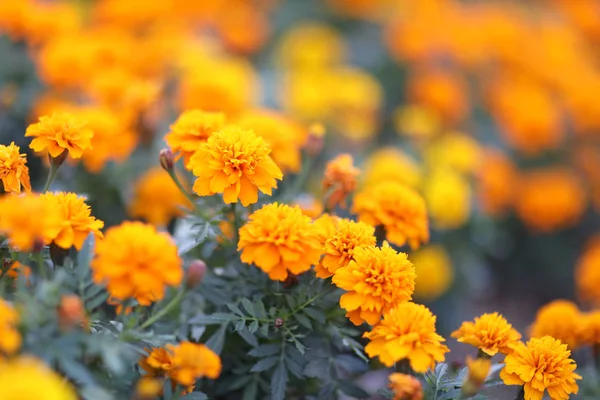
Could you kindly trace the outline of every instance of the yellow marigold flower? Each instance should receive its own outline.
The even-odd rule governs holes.
[[[415,267],[416,277],[417,275],[415,290],[414,294],[415,298],[425,301],[432,301],[438,298],[444,294],[452,284],[454,272],[451,259],[444,248],[438,245],[430,245],[415,252],[411,253],[411,259]]]
[[[393,400],[423,400],[423,391],[421,383],[417,378],[409,374],[397,373],[392,373],[389,377],[389,387],[392,391],[394,395]]]
[[[51,204],[57,210],[62,221],[61,229],[53,241],[58,246],[65,249],[69,249],[73,246],[79,251],[87,237],[92,232],[97,239],[103,238],[100,229],[104,228],[104,222],[91,216],[91,207],[85,203],[85,198],[73,193],[58,192],[60,193],[47,193],[40,195],[43,199]]]
[[[268,274],[270,279],[283,281],[288,277],[288,272],[297,275],[309,270],[312,265],[317,263],[321,254],[321,247],[318,240],[316,229],[313,225],[310,218],[304,215],[298,207],[292,207],[284,204],[273,203],[264,206],[250,215],[249,220],[239,231],[238,251],[242,251],[241,256],[242,263],[254,264]]]
[[[539,309],[534,322],[529,329],[530,336],[537,338],[545,336],[550,336],[559,340],[569,346],[569,349],[573,350],[579,347],[582,343],[582,333],[584,326],[583,316],[575,303],[565,300],[555,300],[545,305]]]
[[[93,136],[93,131],[87,126],[87,122],[78,118],[72,114],[66,113],[55,113],[49,116],[43,116],[39,118],[39,122],[29,125],[25,134],[26,137],[34,137],[29,147],[38,152],[47,150],[50,156],[56,158],[66,150],[73,159],[81,158],[85,150],[91,149],[91,140]]]
[[[0,361],[3,355],[9,356],[15,354],[21,346],[22,339],[17,327],[20,320],[19,315],[13,306],[9,303],[2,299],[0,299]]]
[[[487,357],[482,357],[474,359],[467,355],[466,364],[468,368],[468,373],[463,384],[461,392],[465,398],[472,397],[480,390],[488,376],[491,368],[491,359]]]
[[[475,318],[473,322],[469,321],[463,322],[460,328],[451,334],[452,337],[457,339],[457,341],[477,347],[483,352],[491,357],[498,353],[509,354],[512,352],[512,348],[521,338],[521,334],[511,326],[503,316],[496,312],[492,313],[487,313]]]
[[[264,139],[272,149],[271,156],[277,165],[285,172],[297,172],[301,169],[302,162],[301,149],[307,140],[308,131],[292,120],[287,118],[282,115],[270,110],[250,110],[237,119],[237,124],[243,128],[253,130],[256,134]]]
[[[418,193],[411,189],[395,182],[382,182],[382,183],[363,189],[355,195],[353,208],[353,212],[357,214],[359,221],[375,226],[382,225],[386,232],[386,239],[400,247],[408,243],[413,250],[429,240],[429,232],[426,207],[423,199]]]
[[[424,155],[426,163],[431,166],[447,168],[457,172],[466,174],[475,172],[478,168],[481,162],[482,153],[479,143],[473,138],[465,134],[456,132],[452,132],[444,135],[427,147]]]
[[[524,400],[542,400],[546,389],[552,400],[566,400],[570,398],[570,394],[577,394],[578,390],[576,380],[582,378],[574,372],[577,366],[570,357],[571,353],[566,344],[561,343],[561,341],[549,336],[538,338],[532,338],[526,344],[519,342],[515,347],[513,353],[506,356],[505,361],[505,366],[500,373],[500,377],[506,385],[524,385]]]
[[[128,212],[130,216],[137,218],[142,218],[150,224],[160,227],[166,226],[174,218],[185,215],[183,208],[191,208],[190,202],[173,181],[167,172],[159,167],[154,167],[146,172],[135,182],[132,199],[128,207]]]
[[[588,345],[596,346],[600,345],[600,311],[593,311],[583,315],[583,323],[582,338],[582,342]]]
[[[60,212],[51,204],[39,195],[31,194],[17,196],[8,196],[0,197],[0,234],[8,237],[11,246],[25,252],[31,251],[35,247],[40,245],[49,244],[57,235],[60,231],[64,222],[60,216]]]
[[[272,189],[277,188],[277,179],[281,180],[283,176],[281,171],[270,156],[271,150],[265,141],[251,130],[247,130],[234,126],[229,126],[216,132],[204,143],[200,147],[190,160],[189,165],[197,178],[192,189],[200,196],[208,196],[223,192],[224,203],[238,203],[238,198],[245,207],[258,201],[258,190],[268,195],[272,195]]]
[[[415,372],[422,373],[435,366],[435,363],[444,361],[444,354],[450,350],[441,343],[446,340],[435,332],[436,317],[425,306],[409,302],[403,302],[385,314],[383,320],[376,324],[370,332],[365,332],[363,336],[371,340],[365,347],[365,351],[370,358],[379,357],[380,361],[388,367],[401,360],[408,359],[412,368]]]
[[[105,283],[111,297],[121,300],[135,298],[139,304],[146,306],[164,297],[165,285],[176,286],[181,283],[183,276],[182,262],[178,255],[176,246],[168,234],[156,231],[153,226],[137,222],[127,221],[118,226],[112,227],[107,231],[104,239],[96,244],[96,255],[91,264],[94,281],[98,283]]]
[[[339,205],[344,209],[346,205],[346,197],[356,189],[357,183],[357,178],[361,171],[353,165],[353,157],[349,154],[341,154],[334,159],[328,162],[325,169],[322,185],[325,192],[326,209],[332,209]]]
[[[422,178],[420,169],[416,162],[405,153],[395,148],[381,148],[370,154],[365,163],[364,167],[363,182],[364,186],[372,186],[385,181],[392,181],[412,187],[417,187],[420,183]]]
[[[412,264],[405,253],[398,253],[385,242],[381,248],[375,247],[360,247],[355,249],[352,260],[344,267],[337,269],[331,282],[348,292],[340,297],[340,306],[348,311],[346,315],[356,326],[366,322],[372,325],[378,322],[383,314],[411,299],[415,284],[415,272]]]
[[[138,381],[136,385],[136,395],[135,400],[146,400],[154,399],[161,395],[163,391],[163,384],[161,380],[145,376]]]
[[[436,169],[427,178],[424,184],[423,193],[427,206],[427,210],[434,226],[440,229],[454,229],[460,227],[468,221],[471,209],[471,189],[468,181],[456,172],[446,169]]]
[[[170,128],[170,132],[165,137],[165,141],[173,151],[184,158],[184,165],[188,164],[190,159],[202,143],[206,142],[212,133],[222,129],[225,125],[225,114],[218,112],[208,112],[196,109],[183,112]]]
[[[376,239],[374,235],[374,228],[366,224],[346,219],[341,219],[337,221],[335,233],[326,240],[323,249],[324,256],[315,268],[316,276],[320,278],[327,278],[333,275],[339,268],[347,266],[352,259],[356,249],[363,247],[370,247],[376,245]]]
[[[428,139],[440,133],[441,122],[435,112],[428,108],[416,105],[408,105],[406,106],[398,107],[394,112],[394,123],[396,131],[399,135],[404,135],[418,139]]]
[[[324,247],[326,242],[335,235],[338,221],[339,221],[339,217],[326,213],[324,213],[315,219],[313,224],[315,228],[316,232],[321,248]]]
[[[3,184],[4,191],[9,192],[20,193],[22,186],[27,192],[31,192],[29,169],[26,164],[26,154],[20,154],[20,147],[11,142],[9,146],[0,145],[0,179]]]
[[[586,246],[577,263],[575,277],[577,292],[580,299],[594,305],[600,305],[600,235],[592,239]]]
[[[78,396],[72,386],[61,376],[52,370],[40,360],[29,356],[21,356],[4,362],[0,362],[0,387],[2,387],[2,399],[33,400],[77,400]]]

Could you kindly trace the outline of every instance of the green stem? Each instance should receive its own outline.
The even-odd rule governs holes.
[[[309,156],[301,171],[294,181],[292,186],[288,192],[287,196],[284,197],[284,200],[289,201],[293,200],[301,191],[303,189],[309,178],[316,162],[316,157]]]
[[[239,238],[240,221],[238,217],[236,203],[232,203],[231,206],[231,212],[233,215],[233,220],[234,230],[233,235],[234,235],[232,240],[235,250],[237,247],[237,245]]]
[[[47,280],[46,264],[43,257],[42,251],[40,251],[35,254],[35,258],[38,266],[39,271],[41,276],[44,281]]]
[[[168,172],[171,178],[176,185],[184,196],[192,203],[192,206],[195,206],[195,200],[193,196],[187,191],[178,178],[174,168],[171,170],[166,171]]]
[[[185,294],[185,290],[181,290],[167,305],[152,316],[141,325],[140,325],[139,329],[142,330],[149,327],[162,318],[166,315],[178,305],[183,298]]]
[[[56,164],[51,161],[48,176],[44,187],[42,192],[47,192],[49,189],[52,183],[56,177],[58,171],[60,167],[61,166]]]

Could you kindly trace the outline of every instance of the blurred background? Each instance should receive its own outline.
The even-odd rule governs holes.
[[[94,150],[79,162],[61,170],[58,185],[87,195],[95,215],[109,226],[129,217],[169,226],[178,214],[174,202],[178,192],[157,166],[157,156],[169,127],[182,111],[195,108],[225,112],[227,118],[257,128],[273,146],[273,155],[288,176],[298,173],[309,125],[320,122],[326,129],[325,146],[312,173],[308,191],[296,200],[309,213],[318,213],[323,165],[339,153],[351,153],[360,170],[361,191],[378,181],[395,180],[417,189],[427,201],[431,227],[431,243],[409,254],[418,269],[416,300],[429,306],[438,317],[438,329],[445,338],[463,322],[484,312],[499,311],[524,334],[540,306],[559,297],[578,301],[583,310],[600,299],[600,244],[592,240],[598,230],[600,199],[600,8],[599,0],[462,1],[456,0],[110,0],[84,1],[0,0],[0,142],[19,144],[23,152],[29,152],[25,129],[40,116],[60,110],[86,111],[101,134],[94,139]],[[39,188],[46,176],[43,155],[27,157],[34,186]],[[468,348],[449,338],[450,361],[462,361]]]

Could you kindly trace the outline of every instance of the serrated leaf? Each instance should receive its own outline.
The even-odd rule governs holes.
[[[242,305],[246,311],[247,311],[250,316],[255,317],[256,315],[256,313],[253,304],[247,298],[243,298],[241,302],[242,302]]]
[[[261,319],[266,319],[267,315],[266,310],[264,304],[261,299],[258,299],[254,301],[254,307],[257,315],[256,316]]]
[[[248,352],[248,355],[255,357],[264,357],[272,355],[279,353],[281,346],[278,344],[265,344],[257,347]]]
[[[251,368],[250,372],[260,372],[268,370],[274,367],[281,360],[281,356],[277,355],[279,356],[276,356],[264,358],[260,360]]]
[[[444,392],[441,393],[436,396],[438,400],[448,400],[459,399],[461,395],[461,389],[451,389],[451,390]]]
[[[244,391],[243,395],[242,400],[254,400],[257,398],[258,386],[255,380],[248,385]]]
[[[243,312],[240,310],[238,306],[234,304],[229,303],[225,305],[231,310],[231,311],[239,316],[244,316]]]
[[[244,329],[245,327],[245,320],[241,320],[237,322],[235,326],[234,331],[240,331]]]
[[[257,338],[251,333],[246,329],[245,328],[237,331],[238,335],[245,341],[250,345],[253,347],[257,347],[259,344]]]
[[[285,360],[286,366],[288,369],[288,371],[298,378],[301,379],[303,378],[303,367],[299,364],[292,358],[290,357],[286,357]]]
[[[334,398],[335,387],[335,383],[329,383],[324,386],[321,389],[318,394],[318,398],[324,400],[328,400]]]
[[[304,308],[303,312],[320,323],[323,324],[326,322],[326,318],[324,314],[320,311],[313,308]]]
[[[309,318],[304,315],[300,314],[295,314],[294,317],[300,324],[310,330],[313,330],[312,325],[309,319]]]
[[[223,347],[225,339],[225,335],[228,324],[222,324],[217,330],[205,343],[207,347],[208,347],[216,353],[221,354]]]
[[[318,359],[314,359],[308,362],[304,368],[303,375],[308,377],[317,378],[322,378],[328,375],[328,362],[324,359],[320,358]]]
[[[342,392],[352,397],[359,399],[366,399],[371,396],[364,390],[353,383],[347,380],[339,380],[338,384]]]
[[[85,301],[85,305],[87,310],[90,311],[94,310],[98,308],[105,303],[108,298],[108,294],[106,293],[100,293],[100,294],[93,298],[91,298]]]
[[[255,320],[248,326],[248,330],[253,334],[258,330],[258,322],[259,321]]]
[[[90,233],[85,240],[80,251],[78,253],[76,258],[77,262],[77,274],[80,281],[86,280],[90,272],[90,264],[93,258],[94,254],[95,238],[93,234],[94,233]]]
[[[220,313],[215,313],[210,315],[198,315],[190,319],[190,323],[194,324],[205,325],[218,325],[227,322],[233,321],[238,319],[238,317],[232,314]]]
[[[284,400],[286,393],[288,378],[287,371],[283,362],[280,362],[277,366],[272,377],[271,386],[271,400]]]
[[[303,355],[305,354],[306,347],[299,341],[298,340],[294,338],[294,344],[297,350]]]
[[[285,297],[286,301],[287,304],[290,309],[293,310],[296,308],[296,301],[294,296],[290,295],[286,295]]]

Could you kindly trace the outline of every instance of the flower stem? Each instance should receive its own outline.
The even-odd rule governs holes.
[[[300,173],[296,178],[293,183],[287,195],[284,199],[287,201],[291,201],[299,194],[306,184],[310,176],[314,166],[316,162],[316,157],[312,156],[309,156],[304,164],[302,169]]]
[[[58,170],[61,166],[51,162],[47,179],[44,187],[42,192],[47,192],[49,189],[52,183],[56,177]]]
[[[38,251],[40,252],[35,253],[35,258],[38,266],[39,272],[41,276],[44,281],[47,280],[46,265],[45,261],[44,260],[42,251]]]
[[[184,296],[186,290],[181,290],[167,305],[152,316],[141,325],[140,325],[139,329],[143,330],[144,329],[149,327],[156,322],[162,318],[166,315],[180,303]]]

